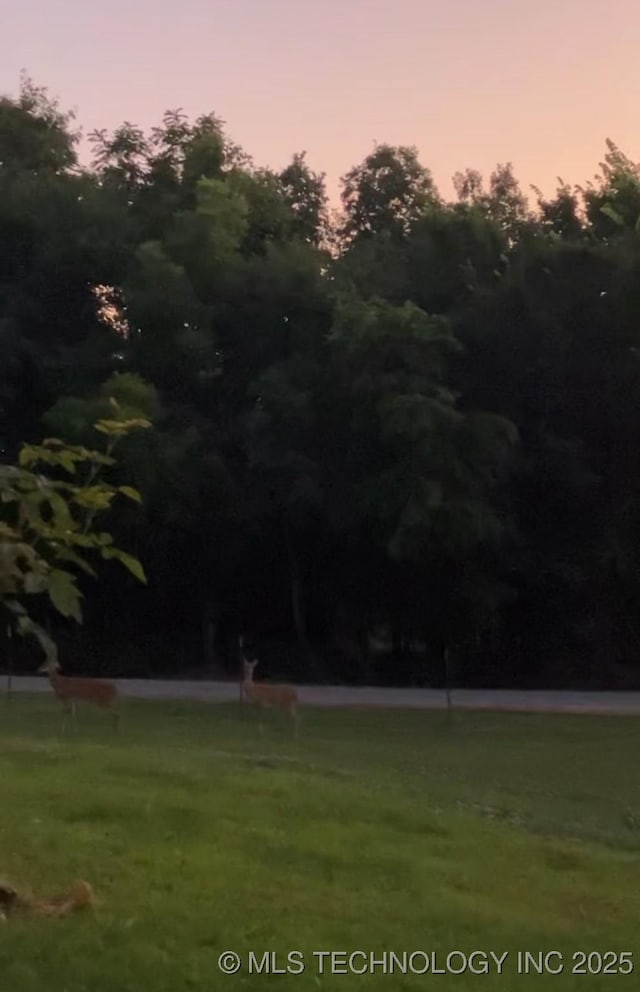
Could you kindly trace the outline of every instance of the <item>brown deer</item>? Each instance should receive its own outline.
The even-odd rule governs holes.
[[[249,661],[243,658],[243,670],[244,676],[242,684],[242,694],[247,701],[255,704],[262,710],[280,706],[285,710],[292,719],[295,736],[299,733],[298,696],[297,692],[293,687],[278,685],[271,685],[264,683],[257,683],[253,681],[253,675],[255,668],[258,664],[258,660]],[[262,723],[260,729],[262,734]]]
[[[100,708],[110,711],[115,730],[119,724],[120,714],[116,711],[115,706],[118,696],[117,688],[113,682],[89,678],[67,677],[60,674],[61,669],[58,662],[49,660],[37,671],[47,674],[53,691],[62,704],[63,708],[63,730],[67,715],[75,716],[75,704],[80,701],[91,703]]]

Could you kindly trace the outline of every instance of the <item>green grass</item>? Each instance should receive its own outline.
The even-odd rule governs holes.
[[[270,720],[261,739],[255,721],[241,717],[238,707],[127,702],[119,736],[101,713],[80,712],[75,733],[62,740],[55,701],[47,696],[0,701],[0,879],[47,896],[81,876],[91,882],[99,899],[95,911],[58,921],[12,916],[0,930],[0,989],[10,992],[168,992],[253,989],[504,989],[634,989],[640,969],[640,795],[639,788],[640,722],[632,718],[460,714],[450,730],[440,712],[304,711],[301,738],[295,742],[281,721]],[[331,974],[329,963],[321,975],[313,950],[384,952],[436,951],[440,966],[450,950],[509,953],[502,974],[476,975]],[[633,951],[635,975],[571,975],[573,952]],[[276,951],[281,968],[289,951],[301,950],[307,964],[303,974],[249,975],[246,965],[248,952]],[[562,976],[517,974],[516,951],[562,951],[566,968]],[[246,966],[233,977],[220,974],[216,959],[225,949],[239,952]]]

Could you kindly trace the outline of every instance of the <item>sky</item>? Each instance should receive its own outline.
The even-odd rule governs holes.
[[[340,176],[370,153],[375,142],[415,145],[444,196],[452,195],[451,175],[470,166],[488,176],[497,163],[511,162],[524,188],[534,183],[546,193],[554,192],[557,176],[572,184],[591,179],[604,155],[606,138],[611,138],[634,160],[640,159],[640,58],[640,2],[636,0],[482,0],[181,0],[181,4],[151,0],[0,0],[0,94],[17,95],[21,69],[59,98],[63,107],[75,109],[85,132],[130,121],[147,129],[159,123],[164,110],[181,107],[191,116],[213,111],[227,123],[228,134],[260,165],[282,168],[296,151],[306,150],[310,166],[325,173],[332,200],[337,198]]]

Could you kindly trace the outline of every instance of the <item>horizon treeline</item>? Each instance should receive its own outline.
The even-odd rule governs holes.
[[[297,152],[282,172],[260,168],[233,142],[215,113],[192,120],[172,110],[148,134],[132,124],[91,134],[92,162],[79,166],[74,119],[26,77],[16,98],[0,97],[0,459],[12,462],[21,444],[54,434],[71,443],[93,444],[92,425],[115,395],[125,413],[152,419],[154,429],[123,443],[117,471],[143,493],[142,510],[114,509],[108,526],[143,562],[150,584],[142,589],[116,570],[83,582],[85,621],[81,630],[57,628],[64,669],[117,675],[236,674],[241,632],[271,678],[399,684],[640,687],[640,168],[609,140],[599,174],[582,188],[559,183],[555,196],[529,202],[509,164],[497,166],[487,181],[471,167],[454,176],[455,199],[444,200],[414,148],[379,144],[343,177],[341,210],[330,211],[323,177]],[[33,661],[22,647],[17,664],[27,670]]]

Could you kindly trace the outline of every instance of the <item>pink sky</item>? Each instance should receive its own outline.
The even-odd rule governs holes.
[[[640,0],[539,0],[534,4],[518,0],[332,0],[182,0],[181,4],[146,0],[20,0],[19,4],[5,0],[0,33],[0,92],[16,94],[22,68],[67,106],[76,108],[83,128],[112,127],[126,119],[147,128],[159,122],[164,109],[181,107],[192,116],[212,110],[227,121],[229,134],[261,165],[283,167],[293,152],[306,149],[311,166],[326,173],[330,190],[335,197],[340,176],[369,153],[374,141],[416,145],[442,192],[450,196],[452,173],[470,166],[488,175],[497,162],[511,161],[524,187],[532,182],[551,193],[558,175],[572,184],[591,178],[603,156],[605,139],[610,136],[632,159],[640,159],[640,59]]]

